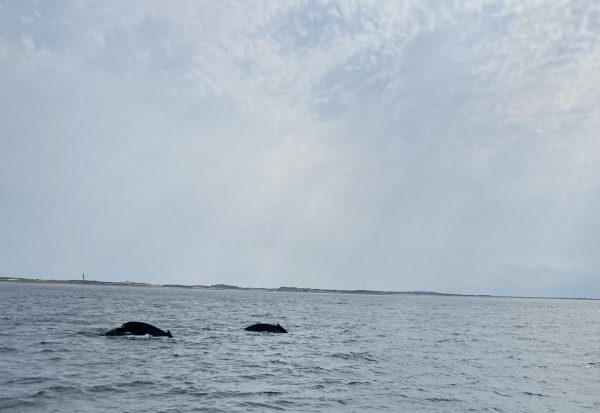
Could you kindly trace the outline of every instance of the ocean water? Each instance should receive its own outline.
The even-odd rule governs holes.
[[[14,412],[221,412],[281,411],[504,412],[600,412],[600,301],[529,299],[281,293],[230,291],[199,291],[179,289],[15,284],[1,283],[0,288],[0,410]],[[102,337],[102,332],[133,320],[149,322],[173,333],[174,338],[134,337]],[[281,323],[290,334],[249,333],[242,329],[255,322]]]

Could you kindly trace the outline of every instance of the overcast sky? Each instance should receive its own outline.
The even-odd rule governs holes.
[[[99,280],[199,284],[223,283],[260,287],[297,286],[347,289],[430,290],[446,292],[600,297],[600,2],[590,1],[227,1],[0,1],[0,276],[86,278]]]

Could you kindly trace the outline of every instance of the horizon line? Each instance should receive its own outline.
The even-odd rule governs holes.
[[[508,298],[537,299],[580,300],[585,300],[600,301],[600,298],[588,297],[533,296],[478,294],[450,293],[424,290],[408,290],[404,291],[390,290],[348,289],[338,289],[303,287],[286,286],[274,287],[243,287],[221,283],[209,285],[196,284],[192,285],[184,284],[158,284],[145,282],[129,281],[104,281],[79,279],[51,279],[20,277],[12,277],[0,276],[0,282],[45,283],[47,284],[113,286],[122,286],[146,288],[150,287],[155,288],[173,288],[207,290],[253,291],[284,292],[325,293],[353,294],[376,295],[402,295],[425,296],[452,297]]]

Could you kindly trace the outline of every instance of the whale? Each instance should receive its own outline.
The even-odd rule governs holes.
[[[168,329],[166,332],[148,323],[132,321],[133,322],[127,322],[123,324],[119,327],[108,331],[103,335],[108,336],[136,335],[146,335],[146,334],[157,337],[164,336],[172,338],[173,337]]]
[[[287,332],[279,323],[275,325],[271,324],[258,323],[253,325],[252,325],[245,328],[244,330],[249,331],[261,332],[282,333],[287,333]]]

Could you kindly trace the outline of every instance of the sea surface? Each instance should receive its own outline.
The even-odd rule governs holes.
[[[19,284],[0,283],[0,411],[23,412],[185,412],[336,411],[341,412],[384,411],[401,412],[600,412],[600,301],[466,297],[397,296],[187,290],[183,289]],[[174,337],[104,337],[102,333],[127,321],[145,321],[172,332]],[[256,322],[281,323],[290,334],[249,333],[242,328]]]

